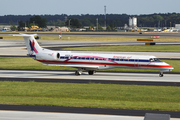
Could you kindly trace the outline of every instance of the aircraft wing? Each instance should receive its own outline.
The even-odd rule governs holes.
[[[81,65],[66,65],[52,64],[46,64],[44,65],[55,66],[67,67],[80,68],[89,69],[87,70],[91,69],[96,70],[100,67],[99,66],[95,66]]]

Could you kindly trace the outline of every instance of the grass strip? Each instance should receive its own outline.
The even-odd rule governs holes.
[[[66,41],[123,41],[136,42],[138,38],[139,39],[151,39],[151,36],[145,37],[146,38],[139,37],[141,38],[137,37],[123,37],[109,36],[105,36],[104,38],[103,33],[101,37],[92,37],[86,36],[88,37],[80,36],[70,36],[72,35],[68,36],[69,35],[63,36],[62,34],[62,39],[59,39],[59,34],[56,35],[58,36],[40,36],[40,40],[51,40]],[[180,39],[178,38],[158,38],[160,39],[155,39],[152,41],[157,42],[180,42]],[[3,36],[3,40],[24,40],[23,37],[19,37],[17,36],[15,37],[11,35],[1,35],[2,38]],[[8,33],[11,34],[15,34],[13,33]],[[34,33],[29,33],[32,34]],[[36,32],[35,34],[37,34]]]
[[[55,36],[40,36],[40,40],[50,40],[54,41],[52,40],[65,41],[136,41],[137,38],[136,38],[128,37],[130,38],[122,37],[89,37],[73,36],[64,36],[60,39],[59,40],[59,35]],[[23,37],[14,36],[8,35],[1,35],[2,38],[3,36],[3,40],[24,40]],[[172,39],[175,40],[177,39]]]
[[[74,68],[69,67],[65,67],[51,66],[43,65],[43,63],[41,63],[29,57],[0,57],[0,69],[24,69],[41,70],[77,70]],[[135,69],[128,69],[118,68],[114,68],[116,69],[112,69],[104,70],[105,71],[125,71],[142,72],[160,72],[156,70],[151,70]],[[174,70],[171,72],[180,72],[180,61],[176,60],[162,60],[165,62],[169,64],[173,67],[174,67]]]
[[[61,83],[39,83],[31,81],[32,82],[18,82],[0,81],[0,104],[7,104],[30,105],[56,106],[86,107],[91,108],[102,108],[125,109],[129,109],[152,110],[157,110],[176,111],[180,111],[180,99],[179,95],[180,91],[180,87],[162,86],[151,86],[129,85],[103,84],[96,84],[92,83],[86,84]]]

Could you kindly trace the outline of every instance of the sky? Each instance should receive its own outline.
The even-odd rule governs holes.
[[[43,15],[48,14],[52,15],[59,14],[76,15],[87,14],[104,14],[104,6],[106,6],[106,13],[109,14],[118,14],[139,15],[143,14],[164,13],[174,13],[172,12],[180,13],[180,0],[0,0],[0,16],[7,15]]]

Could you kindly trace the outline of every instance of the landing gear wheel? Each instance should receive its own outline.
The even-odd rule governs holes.
[[[94,70],[91,70],[87,72],[90,74],[88,75],[92,75],[96,72]]]
[[[81,75],[82,74],[78,71],[76,71],[75,74],[75,75],[79,76],[77,75]]]
[[[163,77],[163,73],[161,73],[160,72],[159,77]]]

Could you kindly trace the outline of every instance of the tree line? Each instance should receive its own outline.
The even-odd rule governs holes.
[[[43,22],[44,20],[43,25],[40,25],[42,23],[39,23],[40,26],[41,27],[46,27],[46,25],[61,26],[69,26],[69,19],[70,21],[70,26],[79,28],[85,26],[96,26],[97,21],[96,20],[98,17],[98,23],[100,26],[104,26],[105,24],[105,17],[103,14],[95,15],[86,14],[78,15],[70,15],[62,14],[60,15],[8,15],[0,16],[0,24],[7,24],[11,25],[18,24],[25,24],[25,22],[27,26],[30,25],[35,21],[36,24],[39,22],[37,21],[33,20],[33,18],[42,20]],[[142,15],[137,15],[117,14],[107,14],[106,17],[106,26],[107,26],[111,27],[109,28],[122,27],[129,22],[129,17],[137,17],[137,21],[138,27],[166,27],[173,26],[180,23],[180,13],[158,13],[160,14],[155,13],[154,14]]]
[[[25,21],[25,22],[22,20],[18,21],[18,27],[16,28],[14,24],[12,22],[11,26],[12,24],[11,29],[12,31],[13,29],[13,31],[17,29],[18,30],[21,31],[25,29],[25,27],[31,28],[29,27],[36,25],[40,27],[41,28],[46,28],[47,26],[47,22],[46,18],[42,18],[39,16],[32,16],[30,19]]]

